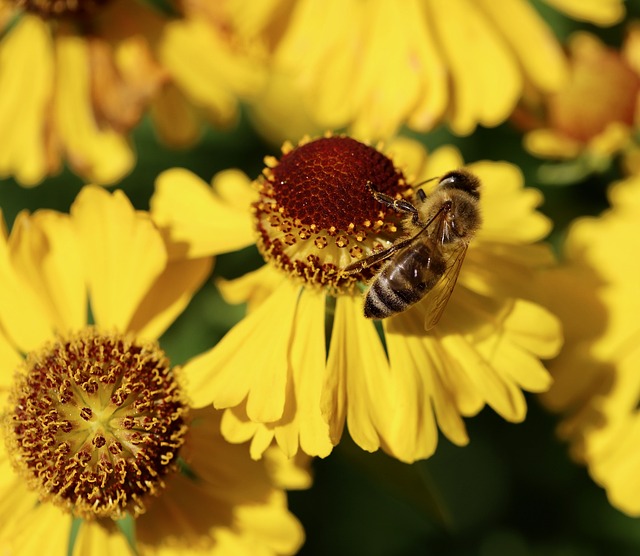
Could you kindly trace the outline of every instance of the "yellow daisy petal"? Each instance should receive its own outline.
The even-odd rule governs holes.
[[[408,311],[393,319],[393,324],[386,322],[384,324],[390,363],[397,399],[395,403],[396,415],[390,432],[385,438],[385,450],[402,461],[409,462],[430,457],[435,451],[438,439],[438,429],[436,422],[444,434],[453,442],[463,446],[468,440],[464,424],[457,410],[455,400],[441,379],[439,369],[441,361],[429,338],[424,338],[424,317],[420,311]],[[431,363],[432,368],[425,367],[425,361]]]
[[[265,265],[254,271],[249,272],[239,278],[232,280],[218,279],[216,283],[222,295],[227,303],[236,304],[246,302],[248,312],[251,312],[264,302],[271,294],[283,281],[283,274],[269,265]]]
[[[40,18],[29,15],[23,15],[21,20],[16,26],[0,43],[0,90],[4,91],[0,97],[0,127],[4,136],[11,139],[5,142],[0,150],[0,176],[14,174],[17,180],[26,185],[34,185],[41,181],[47,173],[53,171],[56,165],[50,158],[46,145],[46,116],[50,100],[54,66],[52,42],[45,24]],[[30,68],[27,73],[23,68]]]
[[[522,173],[518,168],[507,163],[483,161],[472,164],[467,167],[482,180],[482,207],[483,223],[477,237],[479,241],[487,240],[505,243],[510,242],[519,244],[532,242],[543,238],[551,231],[551,220],[535,210],[543,201],[542,194],[537,190],[524,188]]]
[[[152,101],[150,112],[154,123],[154,127],[163,142],[175,148],[184,148],[194,144],[201,134],[201,124],[196,111],[173,84],[167,84],[159,91],[157,97]]]
[[[579,20],[583,20],[591,22],[601,26],[606,26],[616,24],[624,17],[625,11],[623,0],[544,0],[556,9],[564,12],[571,17]]]
[[[261,89],[265,79],[264,68],[259,62],[260,52],[251,52],[235,51],[227,35],[215,25],[209,25],[209,19],[193,17],[174,21],[166,26],[160,48],[160,58],[180,87],[187,90],[196,104],[206,108],[213,120],[221,124],[229,124],[236,115],[237,96],[250,96],[256,91]],[[216,53],[216,56],[201,56],[203,52]]]
[[[78,243],[73,229],[67,216],[51,211],[39,211],[30,217],[24,212],[16,219],[12,231],[12,260],[17,272],[39,298],[48,321],[52,323],[57,331],[64,332],[79,330],[86,322],[87,314],[87,298],[84,277],[84,270]]]
[[[0,331],[0,368],[3,370],[0,373],[0,410],[1,412],[5,402],[4,397],[13,381],[13,371],[22,360],[21,354],[16,349],[2,331]]]
[[[114,527],[107,529],[101,524],[91,521],[84,521],[80,527],[74,548],[73,554],[79,556],[89,554],[97,556],[109,556],[115,554],[126,554],[130,552],[130,548],[123,534]]]
[[[454,146],[446,145],[437,149],[430,154],[426,161],[424,168],[419,177],[419,181],[430,179],[439,176],[443,175],[450,170],[462,167],[464,163],[460,152]]]
[[[7,458],[4,440],[0,445],[0,490],[3,494],[0,498],[0,519],[2,523],[0,530],[0,547],[9,554],[36,554],[42,552],[43,538],[47,538],[47,550],[61,554],[66,553],[71,522],[70,517],[50,504],[39,504],[36,494],[28,490],[25,483],[15,472]]]
[[[536,11],[532,4],[525,0],[508,0],[497,3],[490,0],[479,0],[483,10],[493,21],[502,34],[504,34],[524,69],[527,77],[535,86],[544,91],[554,91],[559,89],[567,78],[567,67],[566,60],[561,47],[553,33]],[[518,21],[518,25],[513,24]]]
[[[249,180],[241,171],[229,170],[214,181],[214,190],[194,174],[184,169],[177,168],[166,171],[159,175],[156,181],[156,190],[150,202],[151,212],[156,223],[163,228],[168,228],[173,243],[179,244],[187,239],[186,246],[188,256],[195,258],[239,249],[255,242],[255,237],[251,220],[248,199],[254,199]],[[219,182],[226,182],[223,189],[218,193],[215,185]],[[226,202],[229,198],[238,204],[238,208]]]
[[[523,420],[526,414],[526,405],[524,397],[520,389],[510,381],[504,379],[490,363],[479,348],[460,335],[452,334],[440,338],[440,341],[452,359],[456,360],[467,372],[470,380],[479,393],[494,410],[504,418],[513,422],[519,422]]]
[[[445,108],[447,89],[443,64],[426,29],[424,11],[419,1],[412,0],[404,3],[402,11],[391,3],[377,2],[371,4],[371,9],[364,12],[364,27],[367,39],[366,55],[354,68],[359,74],[350,93],[358,111],[352,125],[352,134],[357,137],[370,138],[391,136],[412,113],[416,105],[421,102],[420,111],[411,119],[430,129],[439,120]],[[385,75],[386,79],[381,83],[379,75]],[[349,86],[349,79],[344,79],[345,86]],[[347,21],[343,13],[342,20]]]
[[[542,157],[567,158],[574,158],[581,152],[582,148],[581,142],[571,138],[552,129],[536,129],[526,134],[524,140],[524,146],[529,152]]]
[[[184,259],[169,262],[163,271],[149,290],[138,306],[128,326],[129,330],[136,332],[138,336],[148,338],[159,338],[183,311],[195,293],[202,285],[211,272],[212,264],[212,259],[208,258]]]
[[[188,391],[192,402],[197,408],[213,402],[216,408],[234,407],[247,398],[247,414],[252,420],[260,422],[274,422],[282,417],[284,409],[288,361],[289,334],[285,333],[292,328],[300,287],[284,281],[270,298],[229,332],[214,349],[195,358],[185,365],[185,372],[188,382]],[[270,346],[262,355],[246,347],[249,341],[255,346]],[[279,327],[271,326],[273,322],[279,322]],[[255,360],[259,354],[261,361]]]
[[[128,200],[120,190],[111,194],[98,187],[88,186],[81,191],[71,207],[71,219],[81,246],[91,300],[91,308],[97,324],[105,329],[126,330],[138,306],[165,267],[167,260],[166,250],[160,235],[148,218],[135,211]]]
[[[264,463],[273,481],[278,487],[293,490],[303,490],[311,487],[313,479],[310,468],[312,458],[303,452],[298,452],[295,458],[287,458],[283,451],[274,445],[264,453]]]
[[[493,32],[490,24],[480,9],[474,3],[463,0],[454,0],[447,3],[445,10],[443,5],[435,6],[429,3],[430,17],[446,57],[450,71],[453,75],[453,98],[450,124],[454,132],[464,135],[472,132],[478,122],[490,126],[496,125],[506,118],[513,109],[521,92],[522,80],[515,58],[500,37]],[[460,40],[461,36],[474,38],[474,48],[470,49],[465,42]],[[459,26],[456,33],[451,33],[451,21],[456,21]],[[491,60],[491,64],[486,64],[485,60]]]
[[[360,299],[347,297],[337,298],[330,348],[327,363],[327,379],[322,404],[328,422],[330,417],[333,421],[332,437],[336,439],[340,436],[340,420],[345,418],[341,406],[346,397],[346,414],[350,435],[357,444],[367,451],[374,451],[380,448],[389,414],[395,412],[392,401],[390,370],[383,348],[373,323],[362,318],[362,303]],[[332,391],[327,388],[334,384]],[[337,383],[342,378],[343,384]]]
[[[0,233],[0,321],[7,335],[20,351],[25,353],[39,345],[51,336],[53,324],[44,318],[34,319],[32,315],[41,315],[43,311],[40,301],[13,267],[11,254],[5,235]],[[4,220],[1,227],[4,229]]]
[[[112,183],[130,171],[134,163],[134,155],[126,140],[121,135],[110,129],[101,129],[96,120],[89,103],[90,95],[88,46],[83,38],[73,36],[58,37],[55,50],[57,73],[54,109],[55,122],[70,164],[75,170],[87,176],[90,181],[102,184]]]
[[[297,307],[294,325],[297,332],[293,338],[290,348],[290,358],[291,378],[296,404],[288,404],[292,411],[284,410],[283,422],[290,420],[295,422],[295,428],[290,433],[298,435],[301,449],[307,454],[325,457],[330,453],[333,447],[329,437],[329,428],[321,411],[321,399],[326,357],[324,337],[324,322],[320,315],[324,315],[326,298],[324,294],[313,291],[303,290]],[[298,450],[286,450],[280,441],[278,428],[276,431],[276,439],[287,456],[292,457]]]

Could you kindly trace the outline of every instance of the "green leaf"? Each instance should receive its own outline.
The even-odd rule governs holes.
[[[407,464],[393,458],[381,451],[369,453],[359,448],[350,438],[343,438],[339,446],[340,453],[362,474],[367,476],[372,482],[382,487],[395,497],[404,501],[416,509],[431,523],[435,523],[443,527],[450,528],[452,521],[450,513],[443,503],[432,479],[425,467],[418,464]]]
[[[72,520],[70,529],[68,545],[67,552],[67,556],[73,556],[75,545],[80,528],[84,520],[75,516]]]
[[[135,519],[131,515],[127,514],[124,518],[114,521],[118,528],[124,536],[131,549],[134,556],[140,555],[137,549],[136,534],[136,526]]]

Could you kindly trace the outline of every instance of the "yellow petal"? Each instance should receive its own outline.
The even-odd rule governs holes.
[[[18,181],[26,185],[34,185],[57,167],[56,160],[50,160],[51,154],[47,152],[47,140],[48,110],[54,84],[54,70],[53,45],[46,23],[39,17],[23,14],[18,24],[0,42],[0,119],[0,128],[4,137],[3,147],[0,151],[0,176],[14,175]]]
[[[215,282],[226,302],[232,304],[247,303],[247,309],[250,313],[263,303],[281,283],[285,278],[283,273],[272,265],[267,264],[254,271],[245,274],[239,278],[232,280],[219,279]]]
[[[435,398],[445,402],[436,404],[443,421],[440,425],[458,440],[466,441],[466,435],[462,421],[457,413],[455,402],[447,392],[443,391],[438,379],[438,372],[434,367],[435,361],[431,358],[428,346],[432,339],[424,336],[424,320],[418,311],[408,311],[393,319],[395,326],[390,327],[388,322],[384,321],[385,335],[393,379],[397,398],[394,405],[396,409],[389,432],[385,437],[385,450],[402,461],[409,462],[429,457],[435,452],[438,436],[433,402]],[[414,327],[420,335],[414,335]]]
[[[246,404],[224,410],[221,422],[221,433],[227,441],[234,443],[243,443],[249,441],[256,433],[261,424],[250,421],[246,415]],[[252,458],[257,459],[261,458],[262,452],[258,456],[254,457],[252,453]]]
[[[248,415],[248,405],[236,407],[232,413],[225,414],[223,421],[225,436],[234,442],[241,441],[253,436],[251,448],[252,457],[260,457],[273,438],[286,457],[294,457],[300,448],[309,455],[325,457],[330,453],[333,447],[329,434],[329,427],[321,410],[321,400],[326,358],[324,332],[325,295],[320,292],[302,289],[295,313],[292,336],[290,340],[289,361],[286,371],[286,392],[284,406],[281,417],[276,421],[261,424],[257,427],[251,425]],[[281,322],[276,317],[273,322]]]
[[[552,129],[536,129],[526,134],[524,138],[524,145],[527,150],[533,154],[542,157],[567,159],[574,158],[581,152],[583,145],[581,142],[567,136],[563,135]]]
[[[313,119],[313,116],[306,103],[300,102],[300,93],[294,76],[275,68],[270,73],[266,86],[260,95],[247,107],[249,118],[262,137],[267,139],[270,144],[280,147],[286,140],[295,144],[306,136],[321,136],[327,128]]]
[[[295,319],[295,335],[291,344],[290,361],[295,392],[295,405],[292,420],[296,421],[296,428],[299,432],[300,446],[305,453],[316,456],[325,457],[330,453],[333,447],[329,434],[329,427],[323,416],[321,409],[326,357],[324,328],[325,324],[325,294],[305,289],[300,297]],[[284,421],[288,415],[285,409]],[[290,457],[296,454],[289,452]]]
[[[47,313],[34,292],[32,292],[13,266],[12,259],[4,234],[0,234],[0,322],[6,335],[21,352],[26,353],[37,347],[52,336],[53,328],[53,323],[47,320]],[[4,221],[1,228],[4,229]]]
[[[167,228],[172,241],[178,244],[183,244],[187,255],[194,258],[232,251],[248,246],[255,241],[251,216],[249,199],[253,200],[250,180],[240,171],[230,170],[220,174],[215,178],[215,187],[221,191],[220,195],[194,174],[185,169],[174,168],[159,175],[156,181],[156,190],[150,202],[153,219],[161,228]],[[247,204],[237,207],[224,201],[234,194]]]
[[[313,477],[311,471],[311,464],[312,458],[303,452],[298,452],[295,458],[287,458],[283,451],[276,446],[271,446],[264,454],[263,460],[271,479],[275,485],[281,488],[292,490],[301,490],[311,488],[313,481]]]
[[[368,451],[376,451],[381,445],[383,436],[389,421],[389,416],[394,414],[393,397],[391,390],[390,368],[383,348],[372,321],[363,318],[362,309],[362,299],[343,296],[337,299],[327,367],[327,379],[322,401],[322,407],[328,422],[331,418],[332,438],[337,440],[340,436],[344,415],[344,403],[345,397],[347,406],[346,412],[349,430],[353,439],[359,446]]]
[[[66,553],[71,522],[69,515],[48,503],[39,503],[36,494],[28,489],[24,480],[16,475],[7,458],[3,441],[0,453],[0,517],[2,524],[0,531],[0,547],[8,554],[38,554],[50,551],[60,554]]]
[[[556,91],[561,87],[567,78],[567,63],[560,44],[551,30],[530,2],[523,0],[504,0],[498,3],[491,0],[480,0],[481,8],[491,19],[500,32],[507,38],[510,48],[513,49],[528,78],[535,86],[544,91]]]
[[[56,43],[56,60],[57,74],[54,109],[55,123],[72,169],[96,183],[103,184],[113,183],[130,171],[134,163],[134,155],[124,136],[114,131],[98,124],[92,109],[90,86],[88,44],[85,39],[77,36],[59,36]]]
[[[515,166],[507,163],[483,161],[469,165],[469,170],[475,173],[481,180],[480,200],[483,219],[482,226],[477,236],[478,240],[485,240],[503,243],[529,243],[544,238],[549,232],[552,225],[549,219],[535,210],[543,201],[542,194],[536,189],[523,188],[522,172]]]
[[[124,535],[116,528],[107,528],[98,522],[85,520],[80,527],[74,548],[73,554],[79,556],[89,554],[97,556],[109,556],[115,554],[126,554],[131,551]]]
[[[0,332],[0,369],[2,369],[0,372],[0,412],[2,412],[6,401],[4,398],[13,382],[14,378],[14,370],[22,360],[22,357],[3,332]]]
[[[185,373],[188,383],[188,393],[193,404],[198,407],[213,403],[216,408],[235,407],[247,397],[247,415],[255,422],[273,422],[282,417],[284,409],[287,373],[289,362],[289,346],[300,286],[286,280],[262,305],[233,328],[218,344],[214,349],[197,357],[185,365]]]
[[[167,84],[160,90],[152,100],[150,111],[154,124],[155,129],[163,142],[174,148],[185,148],[196,142],[201,133],[201,123],[196,111],[173,84]]]
[[[605,26],[612,25],[619,22],[625,16],[625,8],[622,0],[546,0],[546,2],[558,10],[562,11],[571,17],[579,20],[583,20],[591,22],[601,26]]]
[[[419,177],[419,181],[440,176],[451,170],[462,167],[464,164],[461,154],[454,146],[447,145],[437,149],[430,154],[428,158],[424,169],[422,173]]]
[[[361,32],[367,43],[365,48],[366,56],[358,60],[355,68],[358,74],[355,79],[343,78],[345,84],[351,83],[351,94],[357,102],[358,115],[352,125],[352,133],[356,136],[366,138],[386,137],[395,133],[412,112],[415,106],[421,103],[419,118],[422,125],[433,127],[444,111],[447,90],[445,69],[426,28],[425,15],[420,2],[416,0],[409,0],[404,2],[402,11],[391,2],[374,2],[363,14],[365,24]]]
[[[137,308],[167,264],[167,257],[164,244],[159,233],[148,218],[134,210],[126,196],[120,190],[111,194],[96,186],[86,186],[80,193],[71,207],[71,215],[76,234],[80,241],[91,301],[91,308],[97,325],[106,329],[126,330]]]
[[[78,243],[68,216],[52,211],[41,210],[29,217],[24,213],[18,216],[13,226],[11,245],[13,263],[15,268],[32,292],[38,296],[47,321],[52,323],[57,331],[64,333],[81,329],[87,323],[87,297],[83,264]]]
[[[249,97],[262,89],[265,77],[264,69],[260,62],[260,52],[244,50],[241,46],[236,51],[224,32],[202,18],[176,20],[165,26],[159,52],[162,61],[180,87],[185,90],[197,105],[205,107],[216,122],[223,124],[231,123],[236,114],[237,96]],[[203,52],[215,53],[215,56],[202,56]]]
[[[358,76],[362,36],[366,27],[365,6],[356,2],[338,2],[332,0],[321,4],[308,1],[301,1],[292,12],[286,31],[278,43],[273,62],[279,72],[295,76],[298,82],[296,89],[301,92],[301,99],[309,113],[313,114],[315,120],[330,129],[343,126],[353,119],[355,112],[363,101],[362,96],[353,91],[353,76]],[[333,52],[340,52],[341,56],[327,56]]]
[[[490,127],[496,125],[507,117],[513,109],[522,89],[522,77],[516,61],[507,44],[494,31],[491,23],[473,1],[461,0],[452,0],[444,4],[433,0],[425,5],[430,9],[430,18],[446,59],[452,76],[453,96],[451,103],[453,111],[450,117],[450,125],[456,134],[470,134],[479,122]],[[473,47],[470,48],[469,40],[460,40],[460,37],[473,37]],[[456,33],[451,33],[451,27],[455,21]]]
[[[499,373],[490,363],[478,348],[462,336],[454,334],[449,334],[439,339],[450,358],[458,362],[462,366],[468,377],[485,401],[498,413],[504,418],[513,422],[518,422],[524,419],[526,412],[526,405],[523,394],[518,387]]]
[[[198,259],[186,259],[171,261],[166,267],[141,301],[128,327],[130,331],[136,332],[138,336],[148,338],[159,338],[183,311],[195,293],[202,285],[209,275],[212,267],[212,258],[200,258]]]

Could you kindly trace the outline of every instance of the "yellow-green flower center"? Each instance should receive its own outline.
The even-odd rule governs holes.
[[[367,279],[371,274],[346,277],[340,273],[340,269],[357,260],[391,244],[399,236],[400,215],[374,199],[369,184],[379,191],[396,198],[408,197],[412,192],[402,173],[386,155],[371,147],[348,137],[331,136],[304,143],[295,148],[284,148],[281,159],[267,158],[267,167],[257,181],[260,198],[253,206],[259,238],[258,247],[266,260],[289,273],[303,279],[305,284],[326,287],[334,293],[349,290],[357,280]]]
[[[44,501],[50,501],[77,516],[89,519],[100,517],[122,518],[126,512],[135,516],[144,512],[148,496],[158,495],[164,486],[163,479],[173,469],[187,430],[187,407],[167,359],[156,343],[141,343],[119,334],[105,334],[89,329],[66,339],[61,339],[28,356],[17,375],[5,421],[7,445],[15,467]]]
[[[39,15],[44,18],[53,18],[71,16],[79,16],[91,14],[98,8],[108,3],[111,0],[12,0],[17,7]]]

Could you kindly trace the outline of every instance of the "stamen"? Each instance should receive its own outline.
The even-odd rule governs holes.
[[[39,494],[42,501],[49,501],[77,516],[87,519],[102,517],[121,518],[127,513],[136,516],[145,511],[148,498],[159,494],[164,486],[163,478],[173,469],[187,430],[187,407],[167,358],[155,343],[139,343],[120,334],[102,334],[91,328],[46,346],[39,351],[28,355],[17,375],[15,385],[10,396],[10,412],[4,420],[8,450],[15,468]]]
[[[357,280],[370,278],[372,270],[363,271],[363,276],[344,276],[338,271],[358,259],[389,246],[400,235],[402,216],[375,200],[367,184],[372,183],[376,190],[398,199],[409,197],[412,192],[402,173],[386,155],[365,144],[345,136],[328,136],[312,141],[304,141],[296,148],[286,144],[279,162],[271,156],[266,161],[266,167],[257,181],[260,198],[253,206],[259,238],[258,245],[265,259],[294,276],[301,278],[308,285],[326,287],[332,292],[350,291]]]

